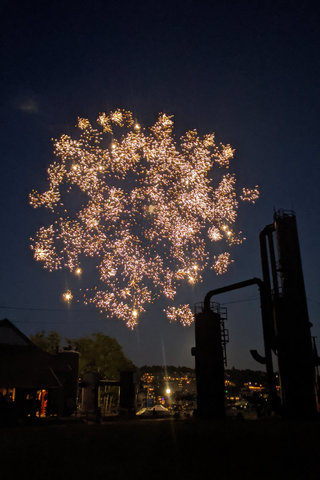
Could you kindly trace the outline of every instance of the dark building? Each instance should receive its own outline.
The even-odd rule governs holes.
[[[60,352],[55,355],[50,354],[42,350],[35,345],[16,327],[8,319],[0,320],[0,415],[3,419],[7,417],[23,418],[27,416],[64,415],[71,415],[76,409],[78,377],[78,353],[71,351]]]

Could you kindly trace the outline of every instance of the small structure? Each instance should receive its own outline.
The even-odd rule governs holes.
[[[0,420],[22,418],[28,416],[62,415],[67,416],[72,414],[76,409],[78,374],[78,353],[71,351],[61,352],[55,355],[50,354],[40,349],[16,327],[8,319],[0,320]]]
[[[125,415],[134,416],[136,412],[137,390],[137,377],[135,371],[120,371],[120,414]]]
[[[197,392],[197,408],[196,413],[199,418],[214,418],[219,419],[225,417],[225,393],[224,366],[226,363],[226,344],[228,341],[228,332],[223,325],[226,318],[226,309],[219,306],[219,304],[211,302],[210,308],[204,309],[202,304],[196,306],[195,325],[195,333],[196,347],[192,348],[192,353],[195,357]]]
[[[102,417],[117,414],[124,416],[133,416],[136,414],[137,382],[136,373],[133,371],[120,371],[120,381],[100,379],[96,372],[90,371],[84,374],[79,384],[80,390],[80,396],[79,400],[80,408],[80,413],[84,415],[89,419],[97,421]]]
[[[139,410],[136,414],[139,417],[143,417],[141,418],[147,417],[147,418],[151,417],[160,418],[172,416],[172,413],[167,408],[160,404],[156,405],[152,406],[154,407],[145,407]]]

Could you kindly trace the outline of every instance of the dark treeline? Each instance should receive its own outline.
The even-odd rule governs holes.
[[[47,334],[43,331],[30,336],[31,341],[38,347],[52,355],[64,350],[76,350],[79,354],[79,374],[80,376],[88,372],[96,372],[100,379],[117,380],[120,378],[120,372],[126,370],[136,370],[135,366],[131,360],[127,358],[117,340],[101,333],[94,333],[90,336],[86,335],[76,339],[63,339],[57,332],[53,331]]]
[[[176,366],[170,365],[166,366],[160,365],[153,365],[151,366],[145,365],[141,367],[140,366],[139,371],[142,376],[145,373],[150,373],[156,376],[164,376],[166,375],[171,376],[173,375],[178,376],[182,376],[187,374],[190,375],[195,374],[195,370],[191,368],[182,366]]]
[[[233,367],[232,369],[226,369],[225,374],[226,378],[232,382],[236,384],[235,385],[239,387],[248,382],[261,384],[266,387],[267,385],[267,377],[266,372],[261,371],[249,370],[251,369],[240,370]]]

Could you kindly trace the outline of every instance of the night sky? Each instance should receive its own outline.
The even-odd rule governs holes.
[[[272,222],[274,209],[292,209],[296,212],[310,317],[313,335],[320,336],[319,251],[320,219],[319,119],[320,67],[320,3],[308,1],[230,1],[114,2],[93,0],[89,2],[20,1],[3,1],[1,9],[1,220],[1,255],[0,318],[8,318],[27,335],[42,330],[57,330],[61,335],[73,338],[100,331],[117,339],[130,359],[138,365],[155,364],[195,365],[190,350],[194,343],[194,329],[169,324],[162,311],[166,303],[161,301],[154,304],[141,319],[140,324],[133,333],[118,320],[108,319],[91,308],[75,303],[68,308],[61,300],[61,293],[68,287],[78,287],[67,272],[49,273],[33,260],[29,239],[41,225],[48,223],[48,214],[44,209],[34,210],[27,201],[32,188],[46,190],[46,170],[53,159],[51,138],[58,138],[62,133],[74,134],[77,117],[82,116],[94,121],[100,112],[118,108],[130,109],[142,125],[151,126],[160,111],[175,115],[177,136],[194,127],[201,133],[215,132],[218,142],[229,143],[237,150],[232,167],[241,185],[260,186],[261,198],[254,206],[240,207],[237,225],[248,238],[243,245],[231,248],[234,262],[227,274],[218,277],[209,269],[202,284],[181,289],[175,304],[201,302],[208,290],[261,275],[258,236],[264,226]],[[250,356],[249,349],[256,348],[263,354],[258,290],[254,287],[214,298],[228,307],[230,342],[228,346],[228,365],[240,368],[261,368]]]

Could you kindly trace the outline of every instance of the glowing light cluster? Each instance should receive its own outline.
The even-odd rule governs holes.
[[[67,291],[63,293],[62,297],[65,302],[70,303],[72,301],[73,297],[72,292],[69,290],[67,290]]]
[[[119,109],[113,112],[100,114],[95,128],[85,117],[77,120],[80,133],[77,140],[66,134],[54,141],[55,160],[48,169],[49,188],[44,194],[33,190],[30,196],[30,203],[35,208],[44,206],[55,214],[55,221],[48,227],[41,227],[31,241],[34,258],[50,271],[64,268],[84,278],[83,257],[95,258],[99,281],[96,287],[85,291],[84,302],[93,304],[108,315],[117,317],[133,328],[148,305],[161,295],[173,300],[179,285],[184,282],[194,284],[202,280],[203,271],[209,264],[219,274],[225,273],[232,260],[228,251],[215,256],[211,249],[218,241],[231,245],[241,243],[244,238],[232,228],[237,218],[238,200],[235,175],[222,171],[228,168],[235,152],[230,145],[216,144],[214,134],[200,136],[196,130],[189,131],[176,142],[173,136],[173,117],[161,113],[156,123],[148,130],[136,123],[131,112]],[[189,306],[168,307],[166,312],[170,321],[178,321],[189,326],[193,318]],[[243,188],[239,200],[254,202],[260,194],[256,188]],[[214,166],[217,170],[213,177]]]
[[[255,186],[255,187],[251,189],[249,188],[242,188],[242,195],[240,195],[240,199],[243,201],[247,201],[253,203],[259,198],[259,190],[258,186]]]
[[[230,264],[234,262],[235,261],[230,258],[230,254],[229,252],[225,252],[217,256],[213,256],[215,261],[212,267],[218,275],[220,275],[226,273]]]
[[[194,319],[194,316],[192,310],[191,310],[189,305],[181,305],[178,307],[169,307],[165,310],[167,317],[168,318],[170,322],[174,322],[178,321],[179,322],[184,326],[189,326],[193,323]]]

